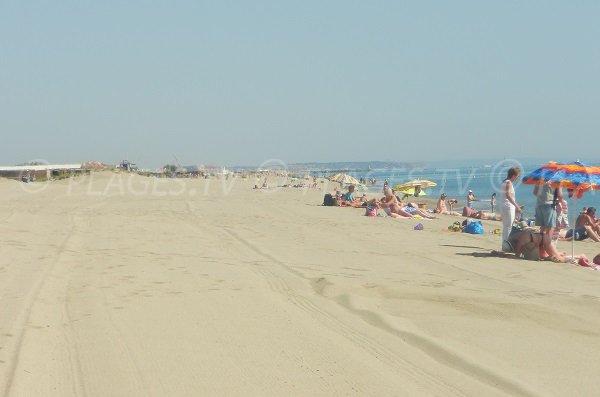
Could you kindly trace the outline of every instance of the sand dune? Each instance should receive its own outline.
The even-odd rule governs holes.
[[[415,221],[364,217],[359,209],[320,207],[323,191],[295,189],[251,190],[255,180],[161,180],[104,172],[72,180],[30,185],[0,181],[0,300],[0,395],[5,396],[312,396],[588,396],[597,395],[600,346],[600,272],[570,265],[491,258],[485,254],[499,245],[499,235],[470,236],[445,231],[453,216],[426,222],[424,231],[413,231]],[[584,241],[576,250],[592,256],[598,247]]]

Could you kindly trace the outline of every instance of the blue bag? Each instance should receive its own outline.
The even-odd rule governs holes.
[[[466,225],[463,231],[466,233],[475,234],[484,234],[484,230],[483,226],[480,221],[473,221],[475,222],[471,222]]]

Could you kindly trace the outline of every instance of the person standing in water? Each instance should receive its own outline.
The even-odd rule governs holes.
[[[467,207],[472,208],[473,202],[477,200],[472,190],[469,190],[467,196]]]

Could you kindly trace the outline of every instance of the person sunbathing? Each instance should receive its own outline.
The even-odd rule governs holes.
[[[551,239],[545,234],[539,232],[532,228],[526,228],[519,231],[515,231],[511,233],[508,240],[508,244],[511,250],[515,255],[516,258],[523,258],[527,260],[551,260],[555,262],[566,263],[573,259],[564,252],[559,252],[553,244]],[[540,252],[547,252],[547,256],[541,257]],[[579,255],[574,258],[579,259],[583,255]],[[504,253],[496,253],[501,255]]]
[[[462,216],[469,217],[477,219],[486,220],[498,220],[498,221],[502,219],[500,214],[491,213],[483,211],[479,211],[473,208],[465,206],[463,209]]]
[[[419,206],[415,203],[408,202],[408,203],[399,202],[398,205],[402,211],[403,211],[412,215],[412,216],[417,215],[427,219],[436,219],[436,217],[430,214],[418,207]]]
[[[413,217],[409,212],[403,211],[399,205],[398,201],[392,190],[386,187],[384,190],[384,197],[379,200],[379,207],[384,210],[387,215],[394,218],[411,218]]]
[[[586,212],[579,215],[576,221],[575,228],[567,231],[565,235],[565,240],[569,241],[574,237],[576,241],[580,241],[589,238],[591,238],[593,241],[600,242],[600,224],[596,222],[594,217],[596,210],[593,206],[586,209]]]
[[[508,242],[517,258],[523,256],[524,259],[531,260],[541,260],[540,252],[545,246],[545,240],[550,240],[542,233],[538,232],[532,228],[525,228],[524,230],[512,232],[509,237]]]

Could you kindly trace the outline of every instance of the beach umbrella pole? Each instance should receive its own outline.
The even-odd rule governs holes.
[[[577,213],[576,199],[575,194],[572,196],[573,212],[572,218],[572,222],[569,226],[571,227],[573,231],[572,236],[572,256],[573,262],[575,259],[575,254],[574,256],[575,250],[574,246],[575,242],[575,225]]]

